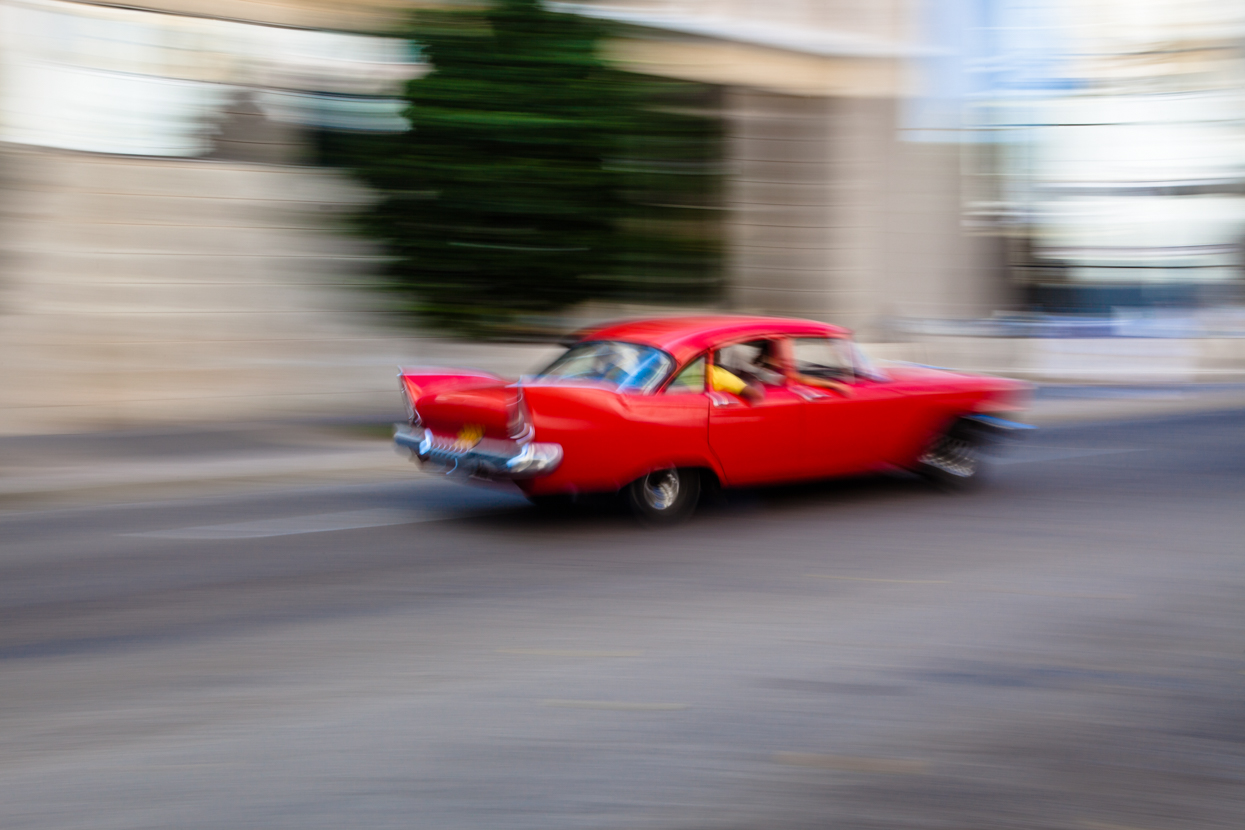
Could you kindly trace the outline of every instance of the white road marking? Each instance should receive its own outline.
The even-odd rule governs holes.
[[[375,509],[310,515],[225,524],[189,527],[125,534],[129,536],[148,538],[192,540],[218,540],[259,538],[398,525],[430,521],[450,517],[444,513],[418,513],[405,510]]]
[[[843,576],[820,574],[808,574],[807,576],[811,578],[835,580],[867,582],[882,583],[913,584],[949,584],[948,580],[921,580],[878,578]]]
[[[1002,465],[1011,464],[1041,462],[1083,457],[1134,452],[1142,451],[1138,448],[1109,449],[1074,448],[1056,447],[1017,447],[1004,450],[1006,454],[1001,457],[993,459],[993,463]]]
[[[506,649],[497,649],[498,653],[511,655],[574,658],[628,658],[642,656],[643,652],[639,650],[607,651],[589,650],[554,649],[519,648],[508,648]]]
[[[807,578],[877,583],[940,585],[957,585],[971,591],[1062,598],[1118,600],[1136,599],[1135,595],[1127,594],[1100,594],[1077,592],[1049,592],[1022,590],[1003,587],[968,585],[961,583],[953,583],[948,580],[924,580],[858,577],[817,574],[805,574]]]
[[[544,705],[554,707],[625,711],[669,711],[689,709],[688,704],[589,700],[578,700],[548,699],[543,701]]]
[[[970,587],[971,590],[986,592],[1045,597],[1086,599],[1121,600],[1136,599],[1135,595],[1125,594],[1101,594],[1079,593],[1041,592],[992,587]]]
[[[887,774],[918,775],[928,772],[928,763],[922,760],[830,755],[796,752],[775,752],[772,757],[774,762],[785,765],[810,767],[843,771]]]
[[[215,525],[199,526],[126,534],[134,537],[187,540],[219,540],[261,538],[428,522],[453,517],[448,513],[419,513],[410,511],[378,509],[302,516]],[[1016,464],[1139,451],[1135,449],[1101,449],[1046,447],[1020,447],[1012,450],[1013,455],[996,459],[997,464]],[[938,583],[933,580],[891,580],[813,575],[818,578],[884,582]]]

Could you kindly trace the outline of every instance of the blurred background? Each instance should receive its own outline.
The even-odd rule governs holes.
[[[1245,3],[1236,0],[123,0],[0,0],[0,826],[7,830],[504,828],[508,830],[1237,830],[1245,826],[1245,558]],[[562,333],[605,318],[694,311],[764,312],[849,325],[872,356],[1036,380],[1025,438],[992,455],[988,487],[952,498],[897,470],[865,479],[726,491],[679,528],[647,532],[603,503],[543,512],[512,491],[471,487],[422,473],[393,451],[391,422],[403,419],[397,365],[458,365],[518,376],[553,358]],[[757,452],[800,452],[802,436],[782,433]]]
[[[57,432],[221,419],[357,415],[391,410],[393,364],[462,361],[515,373],[542,359],[556,334],[603,317],[709,309],[811,316],[852,327],[877,356],[1065,382],[1227,381],[1245,377],[1245,6],[1219,0],[766,0],[644,0],[586,3],[185,0],[118,5],[51,0],[0,0],[0,433]]]

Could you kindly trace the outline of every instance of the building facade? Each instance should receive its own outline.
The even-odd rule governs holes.
[[[358,128],[392,128],[396,104],[384,96],[415,70],[405,42],[361,33],[390,19],[378,3],[170,2],[144,9],[47,0],[0,0],[0,433],[59,432],[243,418],[299,418],[315,414],[383,411],[393,404],[393,366],[418,354],[408,334],[387,326],[377,295],[360,289],[375,268],[376,252],[343,231],[341,216],[368,196],[345,176],[301,164],[301,129],[308,124],[346,122]]]
[[[965,221],[971,171],[960,129],[918,130],[910,118],[912,101],[930,92],[921,60],[940,51],[928,36],[923,4],[900,0],[654,0],[559,5],[626,26],[612,48],[615,59],[634,70],[720,86],[728,132],[726,221],[732,306],[742,310],[801,315],[839,322],[872,339],[888,337],[894,320],[911,317],[964,318],[984,315],[1011,302],[1003,241],[997,233]]]

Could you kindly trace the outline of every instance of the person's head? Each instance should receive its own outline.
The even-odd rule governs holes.
[[[781,371],[781,362],[778,356],[777,343],[771,340],[767,340],[762,342],[759,348],[758,353],[754,361],[757,366],[774,371]]]

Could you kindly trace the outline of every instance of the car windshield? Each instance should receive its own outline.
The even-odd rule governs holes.
[[[660,350],[649,346],[617,341],[594,341],[575,345],[535,377],[536,382],[578,381],[607,384],[615,388],[643,392],[651,391],[662,381],[673,366],[672,358]]]

